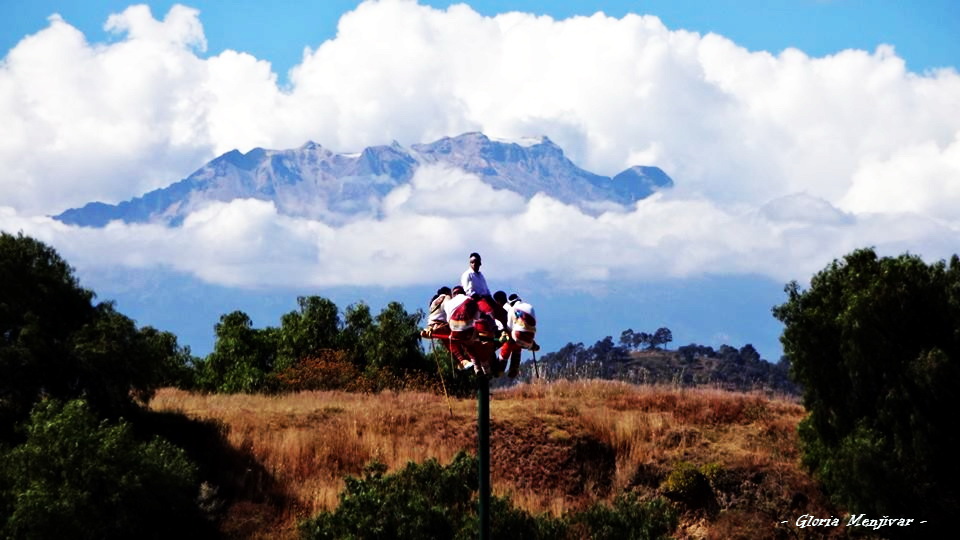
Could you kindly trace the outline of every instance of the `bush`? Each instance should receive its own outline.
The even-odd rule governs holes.
[[[205,524],[194,501],[197,491],[196,468],[179,448],[160,438],[147,442],[137,441],[130,425],[122,421],[117,424],[98,421],[84,401],[76,400],[63,404],[54,400],[46,400],[37,405],[25,426],[26,442],[0,455],[0,516],[6,516],[0,523],[0,536],[7,538],[68,538],[87,539],[138,538],[170,538],[179,535],[195,536],[205,530]]]
[[[394,474],[385,474],[387,466],[375,461],[365,468],[362,478],[348,477],[336,511],[323,513],[301,525],[303,538],[319,539],[352,537],[357,538],[451,538],[467,525],[468,517],[472,510],[472,499],[478,483],[476,458],[460,452],[446,468],[433,459],[420,464],[412,463]]]
[[[462,539],[477,538],[479,530],[476,493],[478,488],[477,458],[460,451],[446,468],[433,459],[420,464],[412,463],[392,474],[385,474],[386,467],[376,461],[366,467],[362,478],[348,478],[337,509],[332,512],[324,512],[300,525],[301,536],[306,539],[351,538],[407,538]],[[677,524],[676,512],[662,498],[643,503],[633,494],[620,494],[610,506],[598,502],[582,513],[571,514],[559,519],[546,515],[533,516],[514,506],[509,497],[491,497],[489,513],[491,538],[560,539],[571,538],[624,539],[663,539]]]
[[[640,501],[635,494],[629,492],[618,495],[610,506],[597,502],[584,511],[569,518],[575,537],[582,538],[618,540],[648,540],[668,538],[670,532],[676,528],[678,521],[677,515],[668,502],[662,499],[656,499],[646,502]]]
[[[712,491],[708,477],[704,472],[689,462],[678,462],[662,484],[661,489],[666,496],[674,500],[683,502],[694,508],[700,508],[708,504],[713,497]],[[716,473],[712,467],[708,470],[712,474]]]
[[[535,540],[540,539],[558,539],[567,538],[569,533],[568,524],[562,519],[558,519],[548,515],[534,516],[524,510],[516,508],[509,497],[500,497],[491,495],[489,509],[491,538],[514,538]],[[456,538],[465,540],[479,538],[479,513],[471,513],[465,527],[458,531]]]

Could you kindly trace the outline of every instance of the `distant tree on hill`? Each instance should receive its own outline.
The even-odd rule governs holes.
[[[657,349],[661,346],[664,346],[673,340],[672,332],[667,327],[661,327],[655,331],[653,335],[649,338],[650,348],[653,349]]]
[[[672,331],[668,328],[662,327],[657,329],[654,333],[640,332],[635,332],[631,329],[626,330],[621,333],[619,340],[619,344],[623,347],[632,350],[639,350],[644,349],[651,350],[655,350],[673,341]]]
[[[960,258],[928,265],[914,255],[880,259],[872,249],[860,249],[833,263],[814,276],[807,291],[794,282],[786,286],[787,301],[772,311],[785,325],[782,341],[793,375],[804,387],[804,404],[811,413],[799,426],[805,460],[837,501],[853,511],[928,519],[924,536],[942,536],[960,505],[960,462],[956,457],[960,436],[951,413],[960,403]]]
[[[790,393],[798,393],[797,385],[788,379],[786,363],[773,364],[762,359],[754,347],[748,344],[739,349],[723,344],[717,352],[711,347],[692,344],[679,347],[676,352],[646,348],[647,354],[631,354],[632,348],[623,344],[632,342],[632,337],[639,335],[631,330],[621,332],[620,345],[615,345],[609,336],[590,347],[569,343],[557,351],[545,354],[539,360],[539,375],[548,379],[606,378],[646,384],[714,385],[733,390],[767,389]],[[532,375],[534,370],[528,364],[525,373]]]

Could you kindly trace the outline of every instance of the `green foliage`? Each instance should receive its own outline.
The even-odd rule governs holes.
[[[640,501],[635,494],[629,492],[618,495],[611,506],[600,503],[595,503],[584,511],[570,518],[572,536],[600,540],[649,540],[669,538],[669,533],[677,527],[678,515],[668,502],[659,498],[646,502]]]
[[[378,368],[385,368],[398,372],[409,370],[427,371],[430,366],[426,364],[419,342],[419,326],[422,316],[422,312],[408,314],[401,303],[391,302],[376,316],[375,333],[376,337],[368,351],[369,365]]]
[[[514,506],[510,498],[491,495],[489,513],[490,519],[490,530],[492,538],[511,538],[535,540],[540,539],[548,540],[568,538],[570,530],[568,523],[562,519],[555,518],[546,514],[535,516]],[[454,537],[461,540],[479,538],[480,527],[479,514],[472,511],[465,526]]]
[[[437,386],[442,384],[440,391],[445,390],[448,395],[463,398],[474,396],[477,390],[474,375],[472,371],[461,372],[456,370],[452,356],[449,350],[435,341],[426,355],[425,360],[431,371],[431,379],[437,382]]]
[[[303,358],[315,357],[324,349],[336,348],[340,324],[337,306],[328,299],[317,296],[301,297],[297,299],[299,310],[282,315],[277,348],[278,365],[282,367],[288,366]]]
[[[705,506],[713,496],[708,476],[703,470],[688,462],[678,462],[660,487],[665,495],[671,499],[683,502],[692,507],[697,508]],[[716,471],[709,469],[708,472],[714,475]]]
[[[634,350],[639,350],[643,348],[650,350],[655,350],[665,345],[673,340],[672,332],[669,328],[661,327],[652,334],[645,332],[634,332],[631,328],[622,332],[619,340],[620,346]]]
[[[196,469],[182,451],[159,437],[146,443],[136,440],[130,425],[122,422],[115,424],[98,421],[85,401],[76,400],[63,404],[53,399],[38,404],[24,428],[26,439],[24,443],[0,455],[0,522],[0,536],[12,538],[60,539],[167,538],[201,533],[205,527],[193,501],[197,492]]]
[[[477,459],[460,452],[446,468],[432,459],[421,464],[411,463],[397,473],[387,475],[385,465],[375,462],[366,467],[362,478],[347,477],[345,490],[340,494],[340,504],[335,512],[325,512],[301,525],[302,537],[311,539],[340,538],[452,538],[465,526],[472,509],[472,497],[477,488]]]
[[[299,310],[283,315],[280,328],[255,329],[248,315],[238,311],[222,316],[215,329],[217,340],[212,353],[205,360],[196,362],[196,386],[204,390],[231,393],[336,388],[360,391],[377,391],[387,388],[424,388],[432,385],[424,382],[435,375],[434,364],[427,362],[419,342],[419,324],[422,312],[407,313],[401,304],[391,301],[374,320],[367,305],[360,303],[347,308],[342,326],[336,305],[328,299],[311,296],[298,298]]]
[[[954,508],[960,507],[960,464],[954,456],[960,437],[949,412],[960,406],[960,395],[956,391],[960,378],[960,260],[955,255],[950,261],[927,265],[917,256],[905,255],[894,258],[878,258],[872,249],[856,250],[814,276],[810,289],[803,292],[795,281],[786,287],[788,301],[774,308],[774,315],[786,325],[781,339],[794,377],[804,387],[804,403],[810,413],[799,428],[805,464],[817,474],[837,502],[855,511],[928,517],[931,522],[949,523]]]
[[[324,512],[300,525],[302,537],[306,539],[348,538],[363,539],[409,538],[460,539],[477,538],[479,531],[476,492],[478,488],[477,459],[461,451],[445,468],[432,459],[421,464],[411,463],[401,470],[387,475],[385,465],[374,462],[365,468],[363,478],[348,478],[337,509],[332,512]],[[535,516],[515,507],[509,497],[491,497],[489,513],[491,538],[561,539],[566,538],[626,539],[663,539],[677,526],[677,514],[662,498],[643,503],[633,494],[620,494],[610,506],[598,502],[583,512],[556,518],[546,515]]]
[[[159,332],[151,328],[137,329],[133,321],[116,311],[111,303],[91,304],[95,294],[80,287],[71,269],[53,249],[31,238],[0,233],[0,439],[11,439],[14,425],[24,420],[41,395],[67,400],[83,396],[99,413],[115,416],[128,412],[135,404],[131,397],[148,397],[154,388],[183,376],[189,352],[178,347],[172,334]]]
[[[148,400],[154,389],[163,384],[168,384],[186,378],[186,363],[190,360],[189,351],[178,346],[174,335],[168,332],[161,332],[151,327],[137,328],[132,320],[116,311],[112,303],[100,303],[95,308],[95,319],[80,329],[73,336],[72,362],[74,388],[60,396],[68,398],[82,395],[84,399],[100,411],[124,411],[129,408],[131,391],[140,400]]]
[[[373,318],[369,306],[361,302],[347,307],[344,314],[344,326],[339,335],[339,347],[348,354],[351,361],[361,370],[365,369],[368,363],[367,351],[373,349],[373,344],[376,340],[376,336]]]
[[[270,329],[262,330],[253,328],[251,318],[240,310],[221,316],[219,323],[215,327],[216,340],[213,352],[200,365],[198,380],[201,388],[222,392],[254,392],[264,389],[268,374],[272,371],[276,352],[276,341],[274,332]]]

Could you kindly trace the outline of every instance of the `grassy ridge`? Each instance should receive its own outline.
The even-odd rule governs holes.
[[[582,509],[597,500],[609,501],[626,490],[643,497],[668,496],[684,514],[677,535],[772,538],[784,533],[780,521],[794,519],[804,513],[832,513],[810,478],[800,470],[795,427],[806,412],[794,399],[718,390],[633,385],[608,381],[561,382],[525,384],[493,392],[491,402],[491,445],[494,494],[511,495],[513,502],[529,512],[559,514]],[[196,394],[165,388],[149,404],[154,411],[180,412],[194,419],[219,421],[229,447],[248,453],[264,478],[261,492],[251,491],[242,499],[211,501],[222,506],[222,530],[234,538],[296,537],[296,523],[321,511],[334,509],[346,475],[358,475],[369,460],[378,459],[392,471],[432,457],[447,464],[460,449],[475,450],[476,401],[472,399],[448,399],[433,394],[406,392],[355,394],[335,391],[298,393],[278,396]],[[241,476],[251,473],[246,469],[234,473]]]

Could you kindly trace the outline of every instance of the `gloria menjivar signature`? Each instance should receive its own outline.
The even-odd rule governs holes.
[[[808,514],[804,514],[791,523],[789,520],[781,521],[780,524],[791,524],[799,528],[816,527],[862,527],[866,529],[878,530],[887,527],[906,527],[928,522],[905,517],[892,517],[885,515],[881,517],[872,517],[865,514],[852,514],[846,517],[840,518],[832,516],[828,518],[821,518]]]

